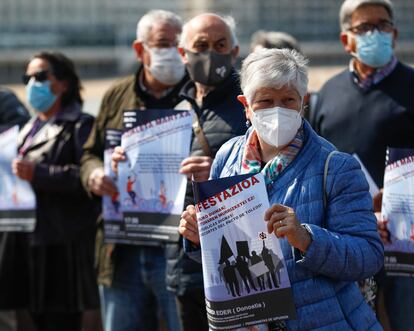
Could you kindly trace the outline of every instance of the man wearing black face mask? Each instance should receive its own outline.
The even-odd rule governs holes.
[[[191,147],[191,156],[183,161],[180,172],[198,181],[207,180],[213,158],[221,145],[232,137],[244,134],[246,128],[243,107],[237,103],[237,97],[241,92],[238,80],[238,76],[233,66],[239,51],[238,42],[234,32],[234,20],[230,17],[225,18],[214,14],[207,13],[196,16],[184,25],[181,37],[180,50],[192,81],[186,84],[181,91],[181,95],[185,100],[175,108],[180,109],[192,109],[194,118],[194,134]],[[183,330],[208,330],[208,326],[205,306],[201,264],[197,264],[184,254],[180,241],[179,246],[172,245],[168,251],[167,274],[167,284],[170,290],[175,292]],[[194,202],[190,184],[186,196],[186,206]]]

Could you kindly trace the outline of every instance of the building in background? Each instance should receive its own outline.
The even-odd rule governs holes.
[[[304,51],[311,59],[313,63],[345,63],[345,58],[338,38],[339,32],[338,13],[342,0],[219,0],[99,0],[0,0],[0,82],[10,82],[19,77],[25,60],[37,49],[61,49],[75,60],[83,76],[96,76],[116,74],[129,70],[135,61],[130,46],[135,37],[134,32],[138,18],[151,9],[160,8],[176,12],[185,19],[201,12],[210,11],[233,15],[238,23],[238,34],[241,44],[242,54],[247,54],[251,34],[259,29],[285,31],[293,35],[300,41]],[[407,61],[414,61],[414,26],[411,21],[414,14],[414,0],[394,0],[397,15],[396,19],[400,28],[398,52],[400,57]]]

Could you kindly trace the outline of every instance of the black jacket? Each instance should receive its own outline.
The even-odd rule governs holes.
[[[88,136],[94,121],[93,117],[81,112],[80,105],[74,104],[60,111],[57,115],[43,126],[34,137],[32,142],[24,153],[24,158],[36,162],[34,177],[31,183],[36,195],[37,206],[36,211],[36,227],[32,236],[33,244],[40,245],[64,243],[76,238],[82,233],[89,230],[93,231],[97,215],[97,207],[88,196],[82,187],[79,174],[79,164],[82,153],[82,147]],[[31,119],[23,128],[19,135],[19,148],[23,145],[32,127],[35,120]]]
[[[246,119],[243,106],[237,99],[238,95],[242,94],[239,84],[238,76],[234,70],[233,70],[229,77],[206,96],[203,100],[202,105],[199,106],[194,99],[195,85],[191,82],[187,83],[183,88],[180,95],[189,102],[194,110],[198,115],[201,126],[208,142],[214,157],[218,150],[225,142],[234,137],[244,134],[246,130]],[[178,245],[172,244],[168,245],[167,250],[167,283],[168,289],[177,293],[177,295],[183,295],[187,289],[194,288],[203,288],[202,273],[201,264],[197,263],[192,260],[183,252],[182,245],[182,239]],[[197,156],[204,155],[202,148],[193,132],[190,152],[192,156]],[[194,200],[191,185],[189,182],[186,195],[185,207],[190,204],[194,204]]]
[[[320,91],[315,110],[311,111],[310,122],[315,131],[335,145],[340,151],[357,154],[378,186],[382,188],[385,165],[386,147],[414,148],[414,101],[413,97],[414,75],[414,69],[399,62],[393,72],[377,84],[367,89],[363,89],[353,81],[353,77],[349,70],[345,70],[328,81]]]

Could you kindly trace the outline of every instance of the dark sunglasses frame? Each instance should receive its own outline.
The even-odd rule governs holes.
[[[376,30],[380,32],[384,32],[389,33],[393,31],[394,30],[394,26],[393,22],[389,21],[384,21],[377,24],[369,23],[362,23],[357,26],[351,27],[348,30],[356,34],[361,35],[368,33],[369,31],[373,31]]]
[[[23,74],[22,79],[24,85],[27,85],[32,77],[34,77],[36,81],[41,82],[47,81],[48,77],[49,70],[41,70],[32,75]]]

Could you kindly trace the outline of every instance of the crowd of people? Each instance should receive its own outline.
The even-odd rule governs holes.
[[[82,112],[81,82],[72,61],[60,52],[40,52],[29,59],[23,76],[28,104],[33,111],[33,117],[9,89],[0,88],[0,131],[19,124],[18,156],[11,165],[15,175],[31,184],[36,196],[36,227],[33,233],[0,232],[0,309],[26,312],[25,319],[18,319],[20,330],[53,331],[101,330],[114,331],[159,330],[181,331],[209,330],[204,293],[199,236],[191,182],[261,172],[265,178],[270,207],[262,218],[269,232],[279,238],[292,289],[298,318],[250,327],[245,330],[413,330],[414,277],[387,277],[384,272],[384,244],[390,240],[386,220],[381,219],[381,193],[372,198],[364,175],[357,160],[349,154],[357,154],[379,187],[383,187],[386,147],[414,148],[414,101],[410,94],[414,81],[414,69],[399,61],[394,52],[398,33],[394,20],[394,8],[391,0],[344,0],[340,10],[341,44],[350,57],[349,66],[310,96],[308,89],[307,59],[302,55],[298,41],[287,33],[261,30],[252,36],[251,51],[237,70],[239,48],[233,17],[207,13],[199,14],[184,23],[177,14],[163,10],[152,10],[139,19],[133,48],[139,65],[137,71],[115,83],[104,95],[96,119]],[[103,158],[106,129],[123,129],[123,110],[175,109],[191,110],[194,130],[191,139],[190,156],[182,161],[179,172],[189,178],[182,217],[177,227],[181,237],[176,243],[151,242],[147,245],[109,244],[105,242],[100,198],[118,194],[116,185],[104,170]],[[112,168],[117,173],[118,164],[126,160],[125,151],[118,145],[112,156]],[[370,289],[377,295],[367,300],[362,283],[375,276]],[[103,321],[87,322],[86,314],[98,308]]]

